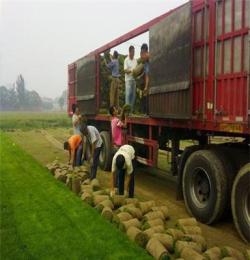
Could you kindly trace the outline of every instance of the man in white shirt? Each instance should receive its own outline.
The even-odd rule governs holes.
[[[130,145],[124,145],[119,148],[119,149],[114,156],[112,162],[112,192],[110,193],[114,194],[114,192],[116,184],[118,184],[118,191],[120,195],[124,195],[123,194],[127,195],[128,193],[128,197],[133,198],[134,196],[134,166],[135,152],[134,148]],[[124,190],[124,186],[125,188],[125,193]]]
[[[133,71],[136,67],[137,65],[137,61],[134,57],[134,53],[135,51],[134,46],[130,46],[129,49],[129,54],[126,58],[124,62],[125,81],[125,100],[127,105],[128,103],[131,107],[131,110],[133,113],[134,109],[135,102],[136,96],[136,82],[133,76]]]
[[[80,130],[80,126],[81,120],[80,110],[77,104],[73,104],[72,107],[73,114],[72,119],[73,130],[73,134],[76,135],[81,134]]]
[[[86,136],[86,137],[91,145],[91,159],[90,157],[91,171],[90,178],[91,180],[95,178],[96,178],[97,169],[99,162],[99,158],[102,147],[103,142],[99,132],[94,126],[88,126],[84,124],[82,124],[81,127],[81,131],[84,136]]]

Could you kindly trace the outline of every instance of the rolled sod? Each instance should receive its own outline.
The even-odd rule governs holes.
[[[169,217],[169,211],[168,207],[164,205],[165,206],[158,206],[152,207],[152,211],[161,211],[164,215],[165,219],[168,219]]]
[[[90,185],[92,186],[93,190],[94,191],[98,191],[100,189],[100,185],[99,180],[95,178],[96,179],[91,180]]]
[[[94,192],[91,194],[96,195],[108,195],[108,193],[104,190],[100,190],[96,191],[92,191]],[[91,186],[91,185],[90,184],[90,186]]]
[[[194,260],[204,260],[204,256],[203,256],[197,252],[193,249],[188,247],[187,247],[183,248],[183,249],[181,253],[181,257],[186,260],[186,259],[189,260],[187,259]]]
[[[155,226],[144,231],[143,232],[150,238],[156,233],[163,233],[164,231],[164,227],[161,225],[157,226]]]
[[[129,213],[125,212],[121,212],[121,213],[116,214],[113,216],[113,220],[112,220],[114,224],[116,224],[118,227],[121,222],[129,220],[133,218]]]
[[[176,241],[176,242],[174,246],[175,255],[179,257],[180,255],[181,257],[181,253],[184,248],[189,247],[187,248],[192,248],[194,250],[199,253],[202,253],[202,249],[201,245],[198,244],[194,242],[185,241],[181,241],[180,240]]]
[[[104,207],[102,211],[101,216],[105,218],[107,220],[111,222],[113,217],[113,213],[112,209],[108,207]]]
[[[243,253],[236,249],[228,246],[226,246],[222,248],[221,251],[221,255],[224,257],[233,257],[239,260],[244,260],[245,258],[243,254]]]
[[[129,227],[133,226],[139,228],[140,228],[141,224],[139,220],[136,218],[131,219],[126,221],[121,222],[119,226],[119,228],[121,231],[125,232],[127,231]]]
[[[90,193],[84,192],[83,192],[81,196],[81,199],[88,204],[92,206],[93,204],[93,197]]]
[[[94,194],[93,199],[94,206],[96,206],[100,203],[105,200],[108,200],[109,198],[109,196],[107,195],[95,195]]]
[[[189,234],[200,235],[202,234],[202,231],[200,227],[196,226],[179,226],[179,227],[185,234]]]
[[[160,218],[156,218],[158,219],[149,220],[143,224],[142,229],[145,230],[155,226],[160,226],[158,225],[164,226],[164,221]]]
[[[246,249],[245,254],[245,256],[246,260],[250,260],[250,249]]]
[[[136,198],[126,198],[125,201],[126,206],[128,204],[135,204],[133,205],[138,206],[139,202],[140,201]]]
[[[115,207],[120,207],[124,205],[125,203],[125,196],[123,195],[114,195],[111,199]]]
[[[152,201],[141,202],[139,203],[139,207],[141,210],[143,215],[149,212],[150,210],[151,212],[152,207],[156,206],[155,201],[150,200]]]
[[[72,179],[72,190],[77,196],[81,191],[81,185],[80,183],[81,181],[79,177],[74,176]]]
[[[67,176],[66,185],[71,191],[72,189],[72,182],[73,174],[68,174]]]
[[[135,204],[128,204],[123,206],[122,206],[117,209],[117,213],[124,212],[126,212],[124,211],[128,208],[132,208],[130,207],[135,208]]]
[[[140,63],[134,68],[132,73],[134,78],[135,78],[142,74],[144,66],[144,64],[142,63]]]
[[[167,250],[165,248],[161,243],[160,241],[155,238],[151,238],[148,242],[146,246],[146,250],[156,259],[159,260],[169,260],[171,259],[169,254]]]
[[[81,191],[83,192],[87,192],[92,194],[93,193],[93,189],[91,185],[86,185],[82,184],[81,187]]]
[[[189,239],[187,240],[195,242],[201,245],[202,247],[202,251],[205,251],[207,248],[207,243],[204,237],[200,235],[186,234],[185,234],[183,238],[184,239]]]
[[[153,234],[152,238],[155,238],[159,240],[165,247],[169,252],[173,252],[174,248],[174,242],[173,237],[167,234],[163,233],[156,233],[154,234]]]
[[[221,258],[221,249],[218,247],[213,247],[209,249],[204,252],[204,256],[209,260],[220,260]]]
[[[143,221],[147,221],[157,219],[159,218],[163,220],[165,219],[164,213],[163,215],[162,211],[158,210],[159,211],[153,211],[148,213],[143,216]]]
[[[127,232],[127,236],[128,236],[130,240],[134,241],[140,246],[144,248],[146,245],[149,239],[147,235],[142,232],[139,228],[132,226],[128,228]]]
[[[182,219],[178,219],[177,221],[177,225],[180,226],[197,226],[198,224],[198,223],[195,218],[184,218]]]
[[[166,230],[166,233],[172,236],[174,239],[175,240],[182,239],[180,238],[184,237],[185,233],[184,235],[183,231],[176,229],[170,228]]]
[[[100,203],[96,206],[96,209],[100,212],[102,212],[105,207],[108,207],[113,210],[114,208],[114,206],[111,200],[107,199],[109,200],[105,200]]]
[[[129,213],[130,214],[135,218],[137,218],[141,220],[143,216],[141,210],[138,208],[131,206],[130,207],[126,207],[125,206],[124,211]]]

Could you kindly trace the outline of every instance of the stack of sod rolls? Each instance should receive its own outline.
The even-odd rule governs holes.
[[[158,205],[154,200],[146,201],[140,201],[136,198],[127,198],[122,195],[115,195],[111,197],[109,189],[102,189],[98,179],[90,180],[89,177],[88,167],[83,166],[72,169],[70,166],[55,161],[47,166],[56,179],[65,183],[75,194],[80,195],[83,202],[88,204],[93,207],[100,213],[103,218],[112,223],[123,232],[127,234],[128,238],[143,248],[156,259],[203,260],[233,260],[237,259],[242,260],[250,260],[250,249],[243,253],[231,247],[226,246],[222,247],[216,247],[208,248],[206,240],[202,234],[202,231],[196,219],[194,218],[188,218],[176,219],[173,226],[173,221],[168,221],[171,216],[168,206],[164,205]]]

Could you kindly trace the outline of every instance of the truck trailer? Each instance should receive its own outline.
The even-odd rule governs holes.
[[[124,143],[129,143],[135,147],[138,162],[152,167],[156,167],[159,149],[166,150],[171,153],[171,173],[176,179],[177,199],[184,199],[187,212],[202,222],[208,224],[214,223],[221,219],[231,210],[236,227],[240,235],[245,241],[250,242],[250,79],[250,0],[192,0],[154,19],[110,42],[68,65],[68,112],[70,116],[72,104],[77,103],[80,109],[87,117],[89,124],[96,126],[101,133],[104,145],[100,157],[100,167],[104,170],[109,170],[112,158],[112,147],[110,123],[110,116],[106,113],[101,113],[101,105],[105,97],[101,91],[101,55],[108,50],[146,32],[149,34],[150,64],[150,82],[148,100],[149,111],[147,116],[132,115],[128,116],[128,125],[123,137]],[[184,140],[192,140],[196,143],[181,149],[180,144]],[[220,138],[220,143],[214,142],[215,136]],[[167,147],[166,143],[171,143],[171,147]]]

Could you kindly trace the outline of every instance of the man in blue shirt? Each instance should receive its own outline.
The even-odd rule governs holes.
[[[113,106],[119,108],[119,90],[121,82],[119,78],[120,76],[119,69],[118,52],[116,51],[115,50],[112,57],[112,55],[110,56],[111,60],[109,63],[104,59],[106,65],[111,71],[112,79],[110,89],[110,107]]]

